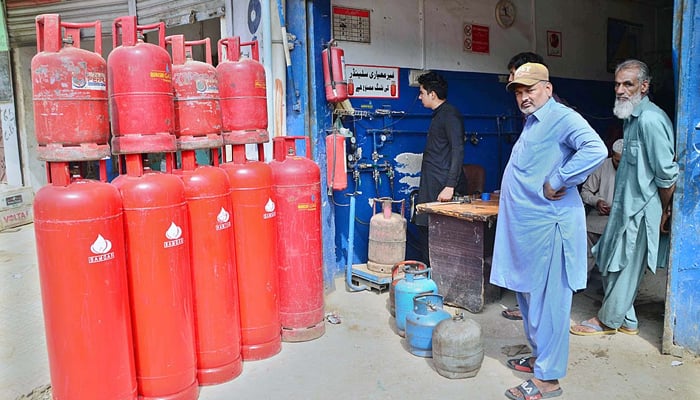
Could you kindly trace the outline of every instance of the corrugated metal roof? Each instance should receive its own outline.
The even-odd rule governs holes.
[[[63,1],[59,3],[33,5],[20,8],[12,7],[12,0],[8,0],[7,19],[8,32],[11,47],[36,46],[36,38],[35,17],[40,14],[55,13],[61,15],[61,20],[65,22],[92,22],[98,20],[102,22],[103,35],[111,32],[111,25],[114,19],[121,16],[128,15],[128,5],[126,0],[97,0]],[[95,35],[90,29],[83,33],[88,37]]]
[[[160,22],[165,22],[166,27],[190,24],[199,21],[213,18],[217,18],[224,15],[224,0],[181,0],[177,1],[161,0],[142,0],[136,2],[137,15],[139,24],[150,24]]]
[[[102,23],[103,35],[109,35],[111,31],[111,25],[115,18],[129,15],[127,0],[65,0],[43,4],[39,2],[28,2],[24,0],[7,0],[7,19],[10,47],[34,46],[36,42],[35,16],[42,14],[51,13],[60,14],[62,22],[92,22],[99,19]],[[139,25],[150,24],[163,21],[168,26],[175,26],[188,24],[208,19],[221,17],[224,13],[224,0],[136,0],[136,9]],[[82,34],[86,37],[91,37],[95,34],[90,30],[85,30]]]

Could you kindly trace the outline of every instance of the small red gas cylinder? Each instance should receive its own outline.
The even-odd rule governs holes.
[[[309,138],[301,136],[282,136],[273,138],[274,159],[270,162],[273,178],[273,191],[277,206],[277,244],[280,303],[280,321],[282,328],[282,341],[295,342],[316,339],[325,333],[323,290],[323,273],[321,243],[320,213],[321,207],[320,170],[317,164],[310,159],[311,148]],[[295,142],[305,140],[307,158],[296,155]]]
[[[190,256],[191,262],[195,317],[195,333],[198,371],[197,378],[200,385],[209,385],[222,383],[237,377],[242,370],[240,320],[237,277],[233,231],[233,221],[228,176],[221,168],[209,166],[196,166],[194,149],[181,152],[182,169],[177,171],[184,184],[190,230]]]
[[[335,132],[328,135],[327,134],[325,143],[326,147],[327,171],[327,183],[330,188],[334,190],[346,190],[348,183],[346,157],[346,137],[334,131]]]
[[[173,79],[175,119],[175,134],[177,138],[178,149],[185,150],[210,148],[223,146],[221,135],[222,123],[216,70],[212,64],[210,38],[196,41],[185,41],[183,35],[166,36],[166,42],[171,44],[173,63],[172,79]],[[197,61],[193,59],[192,46],[205,44],[205,54],[206,62]]]
[[[223,122],[223,136],[225,144],[233,144],[264,143],[269,141],[266,87],[266,79],[264,67],[259,61],[259,50],[257,41],[241,43],[239,37],[219,39],[218,46],[218,53],[221,61],[216,68],[219,81],[220,102]],[[252,58],[241,57],[241,46],[251,46]]]
[[[183,182],[175,175],[156,172],[144,171],[140,154],[128,154],[126,158],[127,175],[121,175],[111,182],[120,190],[123,203],[127,258],[137,381],[141,400],[195,400],[198,396],[198,383],[196,379],[196,356],[194,332],[194,319],[190,263],[187,207]]]
[[[122,204],[119,193],[111,184],[78,178],[70,182],[67,163],[52,163],[48,169],[53,182],[38,191],[34,201],[34,226],[53,398],[83,400],[93,399],[116,400],[136,400],[137,394],[128,295]]]
[[[242,342],[242,356],[244,361],[268,358],[278,353],[281,349],[276,242],[276,207],[272,191],[272,173],[269,165],[262,162],[245,160],[245,145],[233,145],[233,161],[221,164],[221,168],[227,172],[230,181],[234,224],[234,230],[239,290]]]
[[[173,103],[172,66],[170,56],[165,49],[165,23],[137,26],[135,16],[125,16],[114,20],[112,29],[113,41],[113,48],[107,59],[108,75],[108,86],[112,132],[112,153],[117,154],[171,152],[176,150],[174,131],[175,120]],[[144,42],[136,36],[148,29],[158,29],[159,37],[159,45]]]
[[[99,21],[84,24],[62,23],[58,14],[44,14],[36,17],[37,45],[38,53],[32,58],[31,65],[34,117],[38,156],[40,160],[58,161],[99,160],[109,156],[109,117],[107,95],[107,65],[101,54],[102,49],[101,26]],[[95,33],[94,53],[80,48],[80,28],[94,28]],[[66,36],[62,37],[62,29],[66,30]]]

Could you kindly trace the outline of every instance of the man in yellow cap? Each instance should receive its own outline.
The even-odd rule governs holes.
[[[569,334],[569,320],[573,291],[585,288],[587,278],[585,212],[577,187],[607,156],[607,148],[597,134],[583,118],[572,109],[558,103],[552,97],[553,89],[547,68],[540,63],[526,63],[517,69],[507,89],[515,94],[519,109],[526,117],[523,131],[514,146],[502,179],[499,207],[499,220],[496,228],[491,283],[514,291],[523,316],[524,331],[533,351],[532,356],[508,360],[508,366],[516,370],[533,373],[534,377],[506,391],[505,395],[512,399],[547,398],[562,395],[559,379],[565,376],[568,362]]]

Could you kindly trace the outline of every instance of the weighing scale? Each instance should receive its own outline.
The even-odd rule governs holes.
[[[391,274],[388,274],[371,271],[367,268],[367,264],[353,264],[352,267],[352,277],[351,277],[353,284],[359,285],[363,284],[372,289],[381,293],[386,290],[388,290],[392,280]]]

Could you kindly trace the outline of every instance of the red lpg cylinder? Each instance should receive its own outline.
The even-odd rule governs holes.
[[[241,144],[264,143],[269,141],[266,89],[266,80],[264,67],[259,61],[258,41],[241,43],[239,37],[219,39],[218,46],[218,53],[221,59],[216,69],[219,82],[220,101],[223,124],[222,133],[225,144]],[[240,46],[251,46],[252,58],[241,57]]]
[[[101,54],[102,41],[101,34],[101,26],[99,21],[84,24],[62,23],[58,14],[44,14],[36,17],[37,44],[38,53],[31,60],[34,118],[39,160],[52,161],[97,160],[109,156],[109,115],[107,97],[107,65]],[[80,28],[89,28],[95,29],[94,53],[80,48]],[[61,29],[66,29],[66,37],[62,40]]]
[[[196,167],[194,150],[182,151],[182,170],[177,171],[184,183],[188,212],[190,231],[190,249],[195,315],[195,331],[198,372],[197,377],[200,385],[218,384],[231,380],[242,372],[240,320],[239,310],[238,289],[233,231],[233,219],[228,178],[227,174],[219,167],[205,166]]]
[[[307,157],[311,151],[309,138],[301,136],[283,136],[273,138],[274,160],[270,162],[273,178],[273,193],[276,200],[277,222],[277,249],[278,259],[280,319],[283,341],[296,342],[316,339],[325,333],[323,289],[323,268],[322,264],[320,214],[321,205],[320,172],[318,165],[309,158],[296,156],[295,145],[296,140],[305,140]]]
[[[198,386],[196,378],[196,368],[193,307],[189,249],[188,220],[183,181],[174,175],[148,171],[139,176],[143,169],[141,155],[126,155],[127,175],[118,176],[112,183],[120,190],[123,201],[128,270],[137,381],[141,400],[192,400],[198,398]]]
[[[172,44],[173,68],[172,77],[175,96],[174,100],[175,118],[175,134],[177,138],[177,145],[179,150],[205,149],[223,146],[221,131],[222,125],[217,76],[215,68],[212,64],[210,38],[196,41],[185,41],[183,34],[166,37],[166,42]],[[204,44],[206,62],[193,60],[192,51],[192,46]]]
[[[136,26],[136,16],[125,16],[114,20],[112,29],[113,41],[113,49],[107,59],[109,96],[113,139],[112,150],[114,154],[123,154],[171,152],[176,150],[174,131],[175,118],[174,113],[172,75],[172,66],[170,56],[165,49],[164,23]],[[159,45],[147,43],[137,38],[137,33],[142,33],[145,29],[159,29]],[[117,42],[121,36],[121,45]]]
[[[239,289],[243,361],[270,358],[281,350],[281,344],[278,295],[278,282],[276,248],[276,211],[272,191],[272,173],[269,165],[258,161],[246,161],[245,156],[245,145],[234,145],[233,150],[233,162],[220,164],[227,173],[231,187],[235,242]]]
[[[90,180],[78,179],[69,184],[68,163],[58,163],[51,166],[57,179],[37,192],[34,202],[34,222],[36,243],[53,398],[57,400],[90,400],[94,399],[117,400],[136,400],[137,395],[128,294],[122,206],[119,193],[111,184]]]

